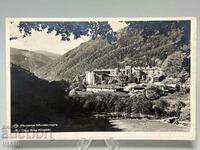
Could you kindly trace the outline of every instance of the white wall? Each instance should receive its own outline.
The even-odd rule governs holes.
[[[0,77],[0,99],[1,97],[0,106],[0,128],[5,122],[5,55],[5,18],[6,16],[10,17],[14,16],[21,17],[123,17],[158,16],[198,16],[198,25],[200,22],[200,7],[199,0],[31,0],[19,0],[21,1],[13,0],[0,0],[0,66],[1,70]],[[143,140],[135,141],[120,141],[121,150],[125,149],[142,150],[175,150],[200,150],[200,139],[198,136],[197,141],[192,142],[186,141],[141,141]],[[54,141],[50,143],[47,141],[23,141],[21,143],[24,149],[38,150],[51,149],[75,149],[76,141]],[[197,118],[198,124],[197,129],[197,133],[199,133],[200,123],[199,125],[200,120],[199,97],[200,91],[196,93],[198,94],[197,103]],[[106,145],[101,141],[97,141],[92,144],[92,149],[103,149]],[[197,85],[198,90],[199,88],[199,83],[200,79],[198,78]],[[198,50],[200,45],[199,44],[200,39],[198,36]],[[200,58],[199,52],[197,52],[197,58]],[[200,68],[200,65],[198,65],[198,73]],[[197,59],[198,63],[200,63],[200,59]],[[199,25],[198,26],[198,34],[199,32]],[[1,140],[0,147],[2,144]]]
[[[107,92],[114,92],[116,90],[110,89],[106,89],[102,88],[96,89],[98,88],[87,88],[87,91],[98,92],[104,91]]]

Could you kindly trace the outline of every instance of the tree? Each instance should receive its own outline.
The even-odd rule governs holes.
[[[122,84],[127,84],[128,79],[128,75],[127,77],[122,71],[121,74],[120,72],[118,76],[119,82],[120,80]]]
[[[170,105],[167,101],[163,100],[157,100],[153,103],[155,104],[152,106],[154,110],[156,117],[157,118],[162,118],[168,113],[166,113],[168,110],[168,108]]]
[[[179,101],[174,104],[175,106],[175,108],[176,116],[180,116],[181,112],[181,109],[185,107],[186,105],[184,102],[180,101]]]
[[[143,114],[152,114],[152,103],[145,98],[144,94],[140,94],[142,95],[134,96],[130,99],[132,99],[132,112]]]
[[[184,107],[181,109],[180,120],[189,121],[191,120],[190,110],[190,106],[188,105],[185,107]]]
[[[163,91],[158,87],[154,86],[151,86],[147,88],[145,93],[147,98],[150,100],[154,100],[159,98],[163,95]]]
[[[104,101],[97,101],[95,102],[96,104],[96,111],[99,112],[106,112],[106,105]]]
[[[172,54],[173,55],[168,56],[168,58],[163,62],[162,67],[163,70],[168,77],[176,78],[179,77],[179,76],[183,69],[188,70],[190,69],[188,69],[189,67],[187,66],[190,66],[190,62],[188,61],[186,61],[187,55],[186,55],[182,52],[180,51],[178,51]]]
[[[74,35],[74,39],[78,39],[79,38],[83,35],[86,36],[91,36],[92,39],[94,39],[100,36],[104,39],[105,39],[110,43],[111,43],[116,40],[116,34],[112,29],[108,21],[89,21],[71,22],[67,21],[65,22],[61,21],[57,22],[43,22],[45,21],[37,22],[31,22],[21,21],[18,27],[20,32],[22,33],[23,37],[24,38],[32,34],[32,30],[34,30],[40,32],[46,29],[48,34],[54,32],[56,36],[61,36],[61,40],[64,41],[70,41],[70,37],[72,33]],[[10,40],[14,40],[20,37],[17,37],[12,35],[12,37],[10,37]]]
[[[93,109],[93,104],[91,100],[86,100],[83,106],[83,109],[87,111],[92,111]]]

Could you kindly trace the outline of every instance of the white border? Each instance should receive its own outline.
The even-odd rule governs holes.
[[[10,52],[9,31],[8,24],[11,20],[20,21],[47,21],[51,22],[56,21],[161,21],[184,20],[191,20],[191,104],[191,127],[189,132],[57,132],[52,133],[52,137],[57,140],[75,140],[84,138],[91,139],[105,139],[112,138],[116,139],[137,140],[195,140],[196,138],[196,80],[196,53],[196,46],[197,22],[196,17],[151,17],[129,18],[15,18],[9,17],[11,18],[6,18],[6,106],[7,110],[6,115],[6,125],[10,128],[11,117],[11,113],[10,102],[11,98],[10,91]],[[10,138],[10,140],[32,140],[30,139],[22,139],[18,137],[16,138]],[[26,133],[19,133],[23,136],[26,136]],[[9,131],[9,135],[15,134]],[[33,139],[36,140],[42,140],[40,139]],[[50,140],[48,139],[41,139],[44,140]]]

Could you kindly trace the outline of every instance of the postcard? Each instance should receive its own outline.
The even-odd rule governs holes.
[[[196,122],[196,17],[144,17],[142,18],[6,18],[6,87],[7,126],[6,124],[7,136],[10,139],[25,140],[43,140],[53,139],[57,140],[68,139],[105,139],[112,138],[116,139],[147,140],[195,140]]]

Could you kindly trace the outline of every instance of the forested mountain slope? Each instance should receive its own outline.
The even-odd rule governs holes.
[[[119,31],[116,36],[117,36],[117,40],[111,44],[101,38],[97,38],[81,44],[81,45],[54,60],[53,62],[41,68],[36,71],[36,75],[42,78],[50,80],[58,80],[63,79],[71,81],[78,75],[84,75],[86,71],[90,71],[96,68],[108,68],[123,67],[127,65],[138,66],[163,66],[163,62],[171,55],[176,52],[179,51],[188,57],[190,52],[190,32],[190,26],[182,23],[183,22],[169,22],[165,23],[161,22],[154,22],[154,24],[144,23],[136,23]],[[166,67],[170,65],[164,65]]]
[[[38,69],[43,66],[49,63],[53,60],[59,56],[51,53],[45,52],[38,52],[26,50],[18,49],[14,48],[10,48],[10,58],[11,63],[15,64],[23,68],[32,72],[33,72],[37,69]]]

